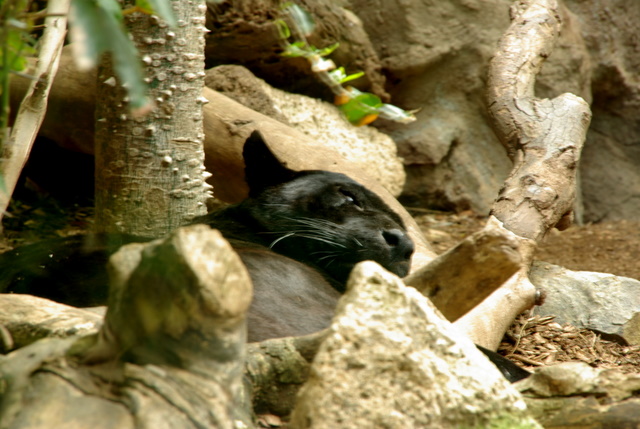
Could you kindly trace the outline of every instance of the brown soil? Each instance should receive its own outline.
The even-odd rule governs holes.
[[[531,369],[538,366],[567,361],[583,361],[595,367],[618,368],[626,372],[640,372],[640,347],[617,344],[603,340],[593,332],[567,325],[561,326],[549,318],[530,317],[526,314],[520,316],[504,338],[500,351],[522,366]],[[603,272],[640,279],[640,266],[637,262],[637,256],[640,252],[640,222],[620,221],[580,226],[574,226],[563,232],[552,231],[538,251],[538,259],[574,270]],[[90,229],[92,222],[92,209],[83,205],[63,204],[49,198],[31,196],[13,202],[9,210],[12,215],[4,219],[4,237],[0,237],[0,252],[44,238],[70,235]],[[486,219],[468,212],[459,214],[447,213],[419,209],[409,209],[438,253],[445,251],[465,237],[483,227]]]
[[[623,221],[609,222],[579,226],[574,225],[562,232],[554,229],[547,236],[537,252],[537,259],[563,266],[572,270],[601,272],[640,279],[640,265],[637,261],[637,256],[640,252],[640,221]],[[427,210],[410,209],[423,231],[430,240],[439,254],[446,250],[468,235],[482,228],[486,218],[477,216],[469,212],[458,214],[435,212],[423,213]]]
[[[618,369],[625,372],[640,372],[640,346],[629,346],[603,340],[594,332],[569,325],[561,326],[548,317],[544,318],[522,314],[506,334],[499,351],[521,366],[530,369],[559,362],[582,361],[594,367]],[[537,259],[562,266],[572,270],[601,272],[640,279],[640,265],[637,261],[637,256],[640,252],[640,222],[618,221],[578,226],[573,226],[563,232],[552,230],[538,249]],[[482,228],[486,218],[476,216],[471,213],[452,214],[413,209],[413,214],[426,235],[440,254],[468,235]]]

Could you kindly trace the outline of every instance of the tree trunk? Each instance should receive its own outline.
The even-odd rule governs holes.
[[[154,107],[150,113],[143,117],[136,115],[128,105],[124,89],[116,83],[111,65],[102,67],[98,74],[96,117],[96,226],[98,231],[122,232],[151,237],[164,235],[196,216],[206,214],[205,202],[211,187],[205,181],[209,174],[203,165],[202,105],[207,101],[201,97],[204,80],[204,1],[174,3],[178,27],[170,28],[157,17],[137,13],[126,15],[130,31],[140,52]]]

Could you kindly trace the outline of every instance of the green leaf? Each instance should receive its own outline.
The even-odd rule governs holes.
[[[362,93],[358,91],[352,91],[352,94],[356,94],[349,101],[342,105],[338,106],[349,122],[354,124],[361,125],[367,116],[377,116],[379,113],[379,109],[382,105],[380,98],[373,94],[367,93]]]
[[[341,83],[344,78],[346,77],[346,73],[344,67],[341,66],[329,72],[329,75],[333,81],[337,83]]]
[[[275,23],[280,38],[286,40],[291,36],[291,33],[289,27],[284,20],[280,19],[277,20],[273,22]]]
[[[146,96],[147,90],[147,86],[143,80],[143,71],[137,50],[127,36],[123,33],[115,33],[114,42],[118,44],[111,49],[113,57],[115,71],[123,85],[127,90],[130,101],[130,106],[134,109],[141,108],[150,102]]]
[[[154,11],[153,6],[152,6],[150,1],[146,0],[136,0],[135,3],[135,10],[138,11],[142,12],[145,14],[150,15],[154,13]]]
[[[139,108],[149,103],[146,97],[146,86],[143,80],[143,73],[137,50],[130,39],[122,23],[122,16],[117,0],[73,0],[69,15],[71,25],[70,34],[74,44],[74,51],[81,66],[88,67],[94,67],[103,52],[111,52],[115,70],[121,82],[127,89],[132,109]]]
[[[118,18],[97,3],[90,0],[74,0],[71,4],[69,15],[70,27],[70,37],[73,42],[74,52],[76,59],[82,68],[91,68],[96,66],[100,54],[107,51],[109,43],[106,31],[108,27],[105,21],[122,20],[122,15]],[[117,11],[120,12],[119,6]],[[107,18],[103,18],[106,14]]]
[[[339,43],[337,42],[335,43],[322,49],[315,49],[315,53],[322,56],[327,56],[329,55],[339,47]]]
[[[87,2],[92,6],[102,10],[118,21],[122,23],[122,10],[120,4],[117,0],[88,0],[81,0]],[[75,0],[71,3],[75,3]]]
[[[376,109],[380,108],[383,104],[378,96],[370,93],[362,92],[356,95],[353,99],[358,102],[368,107]]]
[[[5,71],[23,71],[28,65],[27,58],[34,55],[36,51],[34,47],[37,42],[35,38],[31,36],[30,32],[32,27],[32,22],[28,18],[23,21],[21,21],[9,16],[4,26],[4,30],[0,32],[0,38],[4,47],[0,52],[0,63]],[[15,7],[25,7],[18,5]]]
[[[364,76],[365,73],[361,71],[344,77],[340,80],[340,83],[343,83],[351,81],[359,78],[363,76]]]
[[[285,49],[281,54],[282,56],[289,57],[307,57],[312,53],[308,46],[303,42],[295,42],[287,45]]]
[[[26,55],[33,52],[33,48],[25,42],[22,36],[23,32],[18,30],[14,30],[7,33],[5,42],[7,47],[7,57],[5,58],[3,49],[0,49],[0,64],[7,64],[9,71],[21,71],[25,69],[27,65]]]
[[[170,1],[166,0],[136,0],[136,6],[145,11],[145,13],[158,15],[161,18],[170,26],[175,28],[177,26],[177,22],[175,16],[171,7]]]

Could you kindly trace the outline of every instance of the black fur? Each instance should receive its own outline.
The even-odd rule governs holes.
[[[479,350],[485,354],[489,359],[498,369],[507,380],[513,383],[529,377],[531,373],[517,365],[498,353],[485,348],[481,346],[476,346]]]

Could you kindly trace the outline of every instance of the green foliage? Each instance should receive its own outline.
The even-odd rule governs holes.
[[[34,41],[30,34],[32,26],[31,17],[26,11],[28,4],[27,0],[3,0],[0,4],[0,147],[2,147],[8,136],[9,100],[9,82],[10,74],[24,71],[27,66],[27,57],[34,52]]]
[[[33,47],[35,42],[29,33],[31,25],[14,19],[10,19],[6,21],[7,30],[2,41],[6,46],[7,49],[0,50],[0,63],[8,68],[10,72],[22,72],[27,66],[27,56],[32,55],[35,51]]]
[[[280,19],[274,21],[274,25],[275,24],[279,34],[280,39],[286,40],[290,38],[291,37],[291,33],[289,27],[284,20]]]
[[[72,0],[69,16],[71,37],[75,43],[78,63],[84,68],[95,67],[102,53],[111,52],[116,73],[128,92],[131,107],[135,109],[143,107],[148,103],[142,68],[137,50],[130,39],[123,23],[123,12],[117,0]],[[9,101],[9,78],[12,73],[23,72],[27,66],[27,59],[37,54],[34,48],[36,42],[31,34],[34,13],[27,13],[28,0],[0,0],[0,148],[8,135]],[[137,0],[136,6],[127,12],[155,13],[173,27],[177,25],[169,0]]]
[[[143,71],[137,50],[129,38],[123,22],[123,12],[117,0],[72,0],[70,15],[70,33],[75,46],[76,59],[80,65],[88,68],[95,67],[102,54],[107,52],[111,52],[116,74],[128,92],[131,108],[137,109],[147,105],[148,101],[146,95],[147,87],[143,80]],[[129,9],[127,13],[137,12],[148,13],[156,13],[170,25],[176,26],[176,22],[168,0],[138,0],[135,8]]]
[[[103,53],[111,52],[116,73],[123,84],[128,90],[131,106],[135,108],[140,108],[148,103],[146,96],[146,86],[143,80],[142,66],[136,48],[128,37],[123,24],[122,10],[116,0],[73,0],[70,12],[70,34],[74,43],[76,59],[82,67],[90,68],[96,66]]]
[[[330,55],[333,51],[339,47],[339,42],[322,49],[315,48],[314,46],[308,45],[306,41],[297,41],[286,45],[284,52],[280,55],[288,57],[302,57],[309,58],[315,56],[322,56],[322,57]]]
[[[372,122],[378,117],[380,109],[383,105],[379,97],[373,94],[359,91],[353,88],[348,88],[349,96],[345,98],[346,102],[337,106],[350,122],[356,125],[365,125]]]
[[[381,116],[391,120],[406,123],[416,120],[413,113],[388,104],[382,103],[380,99],[373,94],[358,91],[353,88],[344,88],[341,84],[363,77],[364,71],[348,75],[343,67],[336,68],[335,64],[329,59],[324,58],[332,53],[340,45],[337,43],[321,49],[314,47],[307,42],[306,37],[311,34],[315,26],[313,19],[309,13],[294,3],[289,2],[282,4],[281,8],[289,22],[279,18],[275,23],[283,48],[282,56],[289,57],[302,57],[308,60],[313,72],[317,73],[323,82],[327,83],[336,96],[336,103],[347,119],[355,125],[366,125]]]
[[[349,75],[346,74],[344,67],[340,67],[333,70],[329,72],[332,79],[342,84],[352,80],[354,80],[364,76],[364,72],[359,72]]]

